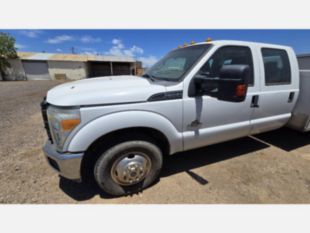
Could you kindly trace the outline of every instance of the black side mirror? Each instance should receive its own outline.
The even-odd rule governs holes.
[[[234,102],[241,102],[245,100],[247,92],[249,76],[250,74],[250,69],[248,65],[226,65],[221,68],[220,73],[218,88],[217,98],[220,100]]]
[[[190,97],[197,96],[201,96],[206,95],[214,97],[220,100],[232,102],[240,102],[244,101],[246,97],[249,77],[250,73],[250,69],[248,65],[226,65],[221,68],[220,73],[218,78],[209,78],[205,76],[199,75],[195,76],[191,86],[190,84],[189,95]]]

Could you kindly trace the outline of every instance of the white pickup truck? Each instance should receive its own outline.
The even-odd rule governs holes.
[[[294,51],[289,47],[277,45],[235,41],[212,41],[213,42],[200,43],[173,50],[160,60],[141,77],[131,76],[116,76],[95,78],[66,83],[49,90],[41,105],[43,118],[49,139],[44,147],[44,152],[49,163],[60,175],[69,179],[80,181],[86,177],[93,177],[103,190],[112,195],[123,195],[141,190],[149,186],[159,177],[164,156],[233,139],[276,129],[287,125],[301,131],[310,131],[310,105],[310,75],[308,71],[300,72]]]

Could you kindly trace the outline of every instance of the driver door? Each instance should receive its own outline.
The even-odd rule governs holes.
[[[250,69],[250,77],[248,91],[245,101],[241,102],[231,102],[221,101],[215,98],[209,96],[189,97],[185,94],[184,99],[183,114],[184,114],[183,127],[184,149],[185,150],[196,148],[224,141],[249,135],[251,129],[250,120],[253,113],[253,108],[251,108],[251,102],[253,94],[257,89],[254,80],[257,75],[254,69],[253,58],[253,49],[246,46],[223,46],[218,49],[199,70],[198,75],[202,75],[209,78],[214,78],[219,77],[219,73],[222,66],[227,65],[249,65]]]

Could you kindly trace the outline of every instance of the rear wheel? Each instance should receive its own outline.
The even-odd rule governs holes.
[[[97,161],[94,168],[94,173],[95,179],[101,189],[110,194],[118,196],[134,193],[143,190],[152,184],[159,176],[162,165],[162,152],[156,145],[150,142],[139,140],[123,142],[113,146],[102,154]]]

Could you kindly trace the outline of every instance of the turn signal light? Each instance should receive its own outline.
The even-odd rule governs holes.
[[[238,85],[236,88],[236,96],[239,97],[244,97],[246,95],[247,87],[246,85],[242,84],[243,85]]]
[[[67,120],[62,120],[61,122],[61,126],[64,131],[72,130],[73,129],[80,123],[80,119],[65,119]]]

